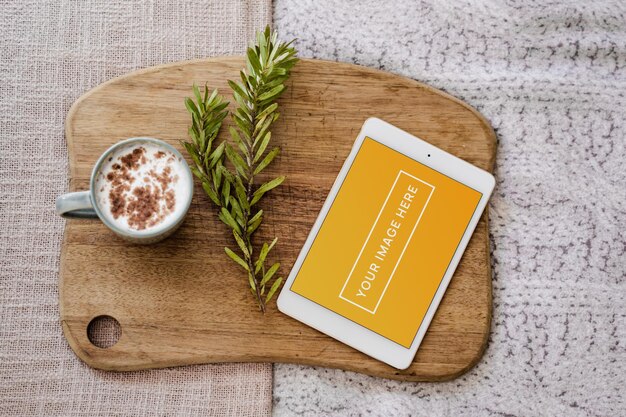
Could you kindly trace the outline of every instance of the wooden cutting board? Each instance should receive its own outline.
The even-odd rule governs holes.
[[[273,300],[266,315],[260,313],[240,269],[224,255],[223,246],[232,244],[230,234],[219,221],[200,187],[196,187],[193,203],[185,223],[173,237],[153,246],[133,246],[116,237],[98,221],[72,220],[66,223],[60,270],[60,312],[64,334],[77,356],[95,368],[120,371],[214,362],[286,362],[333,367],[400,380],[442,380],[456,377],[471,368],[480,358],[487,343],[491,318],[491,281],[487,215],[483,216],[415,359],[409,369],[401,372],[366,356],[278,312]],[[281,154],[266,175],[286,174],[288,180],[263,201],[265,221],[259,232],[259,239],[280,238],[274,255],[282,261],[281,275],[286,277],[363,122],[370,116],[379,117],[486,170],[493,170],[496,143],[494,132],[482,116],[466,104],[442,92],[409,79],[355,65],[305,59],[296,66],[280,103],[281,116],[273,129],[272,140],[283,148]],[[72,107],[65,123],[69,152],[72,190],[86,189],[93,163],[112,144],[127,137],[150,136],[164,139],[183,151],[178,141],[185,138],[190,119],[183,103],[193,83],[219,88],[222,93],[229,94],[227,79],[236,79],[245,61],[240,57],[223,57],[161,66],[137,71],[99,86],[82,96]],[[87,327],[93,318],[103,315],[111,316],[121,323],[122,334],[116,345],[105,349],[94,346],[87,337]]]

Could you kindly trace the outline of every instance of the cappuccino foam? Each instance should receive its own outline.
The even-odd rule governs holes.
[[[166,148],[150,142],[137,142],[116,149],[102,164],[95,180],[96,204],[106,219],[120,229],[142,233],[154,232],[165,228],[178,221],[183,215],[190,197],[190,176],[184,160]]]

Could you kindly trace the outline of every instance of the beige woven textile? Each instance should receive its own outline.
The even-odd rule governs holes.
[[[22,1],[0,0],[0,415],[45,416],[76,416],[208,415],[261,416],[271,413],[271,364],[236,364],[210,365],[128,373],[110,373],[93,370],[82,363],[68,347],[60,329],[58,307],[58,280],[59,254],[64,222],[53,213],[56,195],[68,191],[68,161],[63,129],[65,116],[71,104],[86,91],[105,81],[133,70],[167,62],[218,55],[241,54],[256,30],[271,22],[271,0],[232,1],[170,0],[76,0]]]

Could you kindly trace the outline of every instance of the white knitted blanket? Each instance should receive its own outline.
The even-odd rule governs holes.
[[[326,0],[275,1],[275,26],[284,38],[296,37],[301,56],[352,62],[405,75],[447,91],[474,106],[491,121],[499,140],[496,171],[497,187],[489,207],[494,295],[493,325],[489,346],[481,362],[464,376],[446,383],[401,383],[340,371],[288,365],[275,365],[274,402],[276,415],[484,416],[489,415],[514,416],[626,416],[624,393],[626,374],[626,3],[622,1],[508,1],[488,0],[442,1],[365,0],[338,2]]]

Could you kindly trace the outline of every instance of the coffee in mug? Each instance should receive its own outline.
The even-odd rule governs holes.
[[[57,201],[57,211],[65,217],[98,217],[110,228],[119,235],[128,240],[140,243],[150,243],[163,239],[173,232],[181,223],[189,207],[193,191],[193,178],[187,163],[179,152],[167,143],[151,138],[132,138],[114,145],[105,152],[96,164],[91,175],[90,191],[62,195]]]

